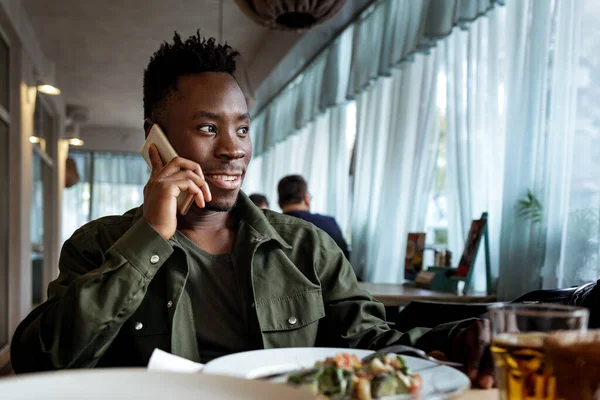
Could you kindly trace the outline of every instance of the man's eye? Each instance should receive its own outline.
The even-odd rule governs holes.
[[[210,125],[201,125],[197,127],[198,131],[209,133],[215,133],[216,131],[214,126]]]
[[[249,132],[249,128],[247,127],[242,127],[238,129],[237,134],[243,136],[247,135]]]

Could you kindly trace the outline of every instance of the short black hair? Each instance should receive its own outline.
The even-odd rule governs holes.
[[[203,72],[224,72],[233,76],[236,69],[236,57],[240,54],[228,45],[217,44],[215,38],[203,38],[198,30],[195,35],[191,36],[184,41],[179,34],[175,31],[172,44],[164,42],[151,58],[147,67],[144,72],[143,85],[143,96],[144,118],[152,118],[153,114],[162,108],[170,95],[177,90],[177,84],[180,77]]]
[[[269,207],[269,204],[266,196],[261,194],[255,193],[250,195],[249,196],[250,200],[257,206],[259,207],[262,205]]]
[[[280,179],[278,186],[278,202],[281,207],[291,204],[297,204],[303,201],[308,190],[307,188],[307,184],[303,177],[299,175],[290,175]]]

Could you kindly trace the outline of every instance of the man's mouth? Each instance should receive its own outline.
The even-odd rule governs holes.
[[[205,174],[205,180],[212,186],[224,189],[228,189],[230,190],[239,188],[241,184],[241,174]]]

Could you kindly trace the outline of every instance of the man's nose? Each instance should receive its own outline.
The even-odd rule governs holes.
[[[219,136],[216,149],[217,157],[221,158],[234,159],[239,159],[245,157],[246,153],[243,148],[242,141],[235,132]]]

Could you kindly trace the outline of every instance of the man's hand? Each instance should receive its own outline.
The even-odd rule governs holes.
[[[451,360],[463,363],[465,366],[465,371],[471,380],[474,386],[488,389],[494,387],[496,384],[493,361],[490,349],[490,339],[491,337],[489,320],[481,319],[471,325],[461,330],[456,336],[452,345],[450,357]]]
[[[188,191],[194,196],[196,204],[201,208],[205,208],[205,202],[211,201],[211,194],[200,167],[197,163],[177,156],[165,166],[162,161],[156,147],[152,145],[148,151],[152,166],[152,170],[150,178],[144,189],[144,197],[143,216],[160,235],[167,240],[174,235],[177,227],[177,196],[183,191]]]

